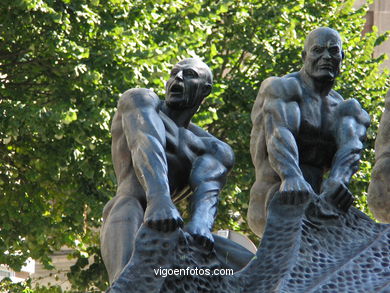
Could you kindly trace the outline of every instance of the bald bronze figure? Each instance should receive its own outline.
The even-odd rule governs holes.
[[[344,57],[341,39],[338,32],[329,28],[324,27],[313,30],[307,37],[302,54],[303,66],[301,70],[282,77],[270,77],[263,81],[254,105],[251,116],[253,124],[250,149],[256,172],[256,180],[251,190],[248,217],[250,227],[258,235],[262,235],[266,222],[268,205],[275,192],[309,194],[337,207],[340,212],[346,212],[353,202],[353,197],[348,188],[351,177],[358,169],[358,165],[369,120],[369,116],[355,99],[344,100],[342,96],[332,89],[339,74],[342,61]]]
[[[191,218],[184,229],[204,248],[211,249],[213,245],[213,237],[210,231],[215,219],[219,194],[226,181],[226,177],[233,165],[234,157],[230,147],[190,121],[197,111],[204,98],[210,94],[212,87],[212,74],[208,66],[199,59],[188,58],[175,65],[166,84],[166,99],[161,101],[153,91],[146,89],[131,89],[123,94],[118,103],[118,108],[112,122],[112,157],[118,184],[117,195],[106,204],[103,214],[103,226],[101,232],[101,247],[103,259],[107,269],[111,283],[117,278],[124,267],[129,261],[134,248],[134,239],[139,228],[143,222],[149,227],[164,232],[169,232],[183,226],[183,221],[173,202],[191,196]]]

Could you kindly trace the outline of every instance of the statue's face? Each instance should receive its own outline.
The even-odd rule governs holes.
[[[340,72],[341,63],[343,58],[342,47],[340,37],[335,31],[328,29],[323,29],[313,33],[309,37],[305,46],[304,57],[304,69],[308,75],[317,80],[332,80],[338,76]]]
[[[175,65],[171,72],[170,77],[166,84],[166,97],[165,99],[168,106],[176,109],[193,108],[198,107],[201,103],[205,96],[209,94],[211,90],[210,76],[205,64],[200,61],[189,59],[192,61],[187,61],[187,59]]]

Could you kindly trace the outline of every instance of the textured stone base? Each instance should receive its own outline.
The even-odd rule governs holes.
[[[352,208],[348,213],[341,213],[322,203],[298,194],[284,195],[276,194],[271,204],[267,227],[257,254],[245,268],[231,276],[215,276],[209,275],[161,277],[155,275],[154,269],[165,268],[207,268],[211,269],[225,267],[214,252],[208,254],[198,247],[189,235],[180,230],[170,233],[161,233],[142,226],[137,236],[135,252],[119,278],[107,292],[113,293],[122,292],[214,292],[218,293],[241,292],[255,293],[253,292],[285,292],[291,293],[328,292],[365,292],[390,292],[390,225],[376,223],[357,210]]]

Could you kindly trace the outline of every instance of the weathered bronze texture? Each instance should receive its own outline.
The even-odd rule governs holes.
[[[208,66],[198,59],[188,58],[175,65],[166,84],[166,100],[160,100],[154,92],[148,89],[131,89],[123,94],[118,103],[118,109],[112,121],[112,158],[118,183],[117,195],[105,205],[103,216],[104,221],[101,233],[101,247],[103,259],[109,274],[110,282],[116,279],[120,272],[130,259],[133,249],[135,236],[142,223],[160,232],[169,232],[183,226],[183,221],[173,202],[191,195],[191,218],[185,228],[201,245],[210,250],[213,245],[213,237],[210,231],[213,226],[219,194],[226,181],[226,177],[233,164],[234,156],[230,147],[190,121],[205,97],[210,94],[212,87],[212,74]]]
[[[209,254],[199,247],[188,234],[183,233],[182,229],[167,233],[157,232],[143,225],[137,236],[134,255],[118,279],[107,292],[112,293],[141,293],[176,292],[195,293],[199,292],[220,293],[367,293],[390,293],[390,225],[376,223],[354,208],[345,213],[332,206],[329,207],[336,216],[327,218],[317,217],[314,212],[317,203],[306,193],[283,193],[277,192],[270,203],[267,224],[260,247],[255,256],[246,267],[232,275],[172,275],[165,278],[154,271],[161,267],[169,269],[208,268],[212,273],[215,268],[223,268],[224,266],[214,253]]]
[[[376,161],[371,175],[371,179],[368,191],[368,206],[377,219],[383,222],[390,223],[390,90],[387,94],[385,101],[385,110],[381,119],[378,132],[375,143],[375,159]]]
[[[163,103],[148,90],[130,90],[120,101],[116,118],[120,129],[117,138],[122,139],[122,144],[116,143],[113,126],[113,157],[118,176],[125,167],[123,180],[119,179],[118,195],[107,205],[102,237],[104,241],[114,241],[114,234],[119,235],[121,245],[131,240],[133,253],[122,266],[123,270],[113,277],[114,281],[108,293],[142,292],[155,293],[159,292],[262,293],[324,293],[359,292],[390,293],[390,225],[376,223],[351,205],[354,199],[348,188],[351,177],[357,170],[369,119],[368,115],[356,100],[345,100],[332,89],[344,55],[339,34],[330,28],[319,28],[309,34],[302,54],[304,65],[301,71],[281,77],[272,77],[263,81],[252,112],[253,129],[251,136],[251,151],[256,170],[256,182],[251,191],[249,221],[252,229],[263,238],[255,256],[241,247],[221,238],[211,236],[210,231],[215,215],[217,198],[233,162],[231,150],[224,144],[188,123],[202,100],[195,90],[186,93],[187,85],[183,89],[176,85],[183,77],[185,65],[176,65],[167,86],[167,100]],[[171,200],[177,194],[187,193],[188,184],[195,196],[192,200],[194,226],[186,231],[181,228],[182,221]],[[199,170],[199,185],[192,185],[192,172],[198,172],[197,160],[208,163],[207,168]],[[113,205],[133,207],[135,201],[139,207],[134,208],[139,214],[136,218],[128,207],[125,213],[114,212]],[[216,275],[213,269],[234,268],[234,275]],[[167,276],[158,273],[159,269],[176,270],[180,273]],[[109,253],[116,255],[113,247],[102,249],[108,259]],[[120,230],[116,224],[130,225],[133,230]],[[155,106],[143,108],[146,97]],[[118,146],[125,150],[122,156],[114,154]],[[209,273],[184,273],[192,269]],[[202,83],[207,89],[210,82],[205,77]],[[126,109],[136,109],[135,117]],[[142,141],[143,150],[135,146]],[[120,103],[125,103],[127,108],[123,109]],[[132,106],[134,99],[140,103]],[[134,234],[124,236],[129,231]]]
[[[339,73],[342,60],[344,56],[341,39],[337,31],[329,28],[319,28],[308,34],[302,54],[304,64],[301,70],[282,77],[270,77],[263,81],[252,111],[251,153],[256,172],[256,180],[251,190],[248,214],[248,221],[251,228],[257,235],[262,235],[267,217],[267,206],[275,192],[306,193],[324,198],[342,210],[347,211],[354,199],[348,188],[351,177],[358,169],[358,165],[369,120],[369,116],[355,99],[345,100],[332,88]],[[324,181],[324,175],[328,172],[328,178]]]

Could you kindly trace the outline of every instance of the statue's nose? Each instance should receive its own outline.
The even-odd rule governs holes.
[[[175,78],[181,80],[183,80],[183,72],[181,70],[176,74]]]
[[[330,59],[331,57],[331,56],[328,50],[324,50],[322,58],[323,57],[325,59]]]

